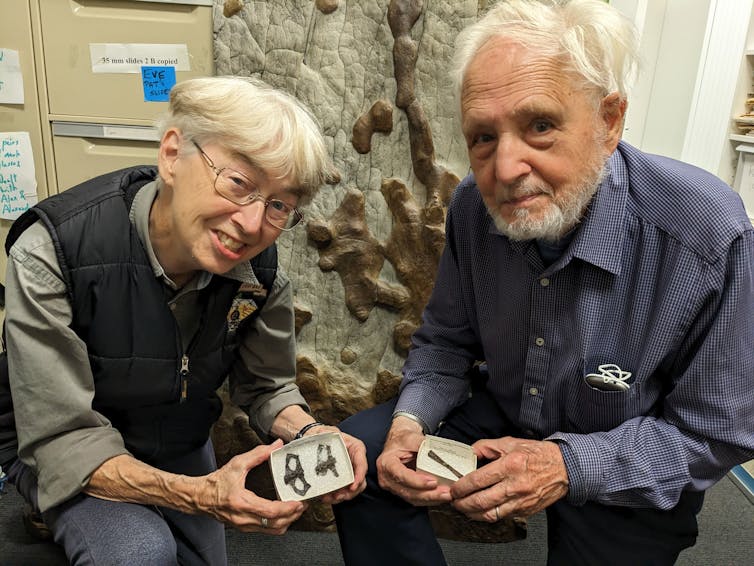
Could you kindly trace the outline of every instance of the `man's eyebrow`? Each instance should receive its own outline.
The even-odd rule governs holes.
[[[476,112],[471,110],[464,113],[461,120],[461,127],[463,131],[467,131],[469,129],[477,129],[486,127],[490,124],[490,120],[486,117],[486,113]]]
[[[520,119],[538,117],[552,118],[555,119],[562,116],[562,109],[557,108],[551,104],[544,104],[537,102],[527,102],[513,109],[511,115],[516,119]]]

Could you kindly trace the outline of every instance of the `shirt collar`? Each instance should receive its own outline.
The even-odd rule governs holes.
[[[250,263],[251,262],[246,261],[237,265],[229,271],[222,275],[225,277],[236,280],[241,282],[255,285],[259,284],[259,282],[255,275]]]
[[[134,226],[140,240],[146,251],[150,265],[156,278],[160,278],[171,287],[177,287],[167,275],[156,257],[149,235],[149,214],[153,203],[158,194],[157,183],[153,181],[148,183],[138,191],[133,200],[129,216],[131,222]],[[245,283],[254,284],[259,284],[249,262],[242,262],[222,276]],[[202,271],[194,278],[192,288],[201,289],[207,286],[212,277],[212,273]]]
[[[617,149],[608,160],[604,179],[588,208],[569,250],[567,254],[581,259],[616,275],[621,273],[623,243],[625,235],[625,219],[628,190],[628,175],[625,162]]]

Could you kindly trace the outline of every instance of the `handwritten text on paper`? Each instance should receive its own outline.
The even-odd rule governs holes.
[[[37,185],[35,175],[34,161],[29,134],[28,132],[0,132],[0,218],[14,220],[37,202]]]

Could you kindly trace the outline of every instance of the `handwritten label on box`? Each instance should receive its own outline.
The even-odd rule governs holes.
[[[24,98],[23,79],[20,67],[19,52],[11,49],[0,48],[0,104],[24,104]]]
[[[0,132],[0,218],[14,220],[37,202],[36,184],[34,161],[31,145],[30,137],[28,132]]]

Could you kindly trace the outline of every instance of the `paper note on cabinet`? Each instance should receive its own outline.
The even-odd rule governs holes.
[[[28,132],[0,132],[0,218],[10,220],[16,219],[24,212],[37,203],[37,185],[35,174],[34,160],[31,145],[30,137]]]
[[[20,67],[19,56],[19,52],[15,50],[0,47],[0,104],[23,104],[24,100],[23,79]]]

